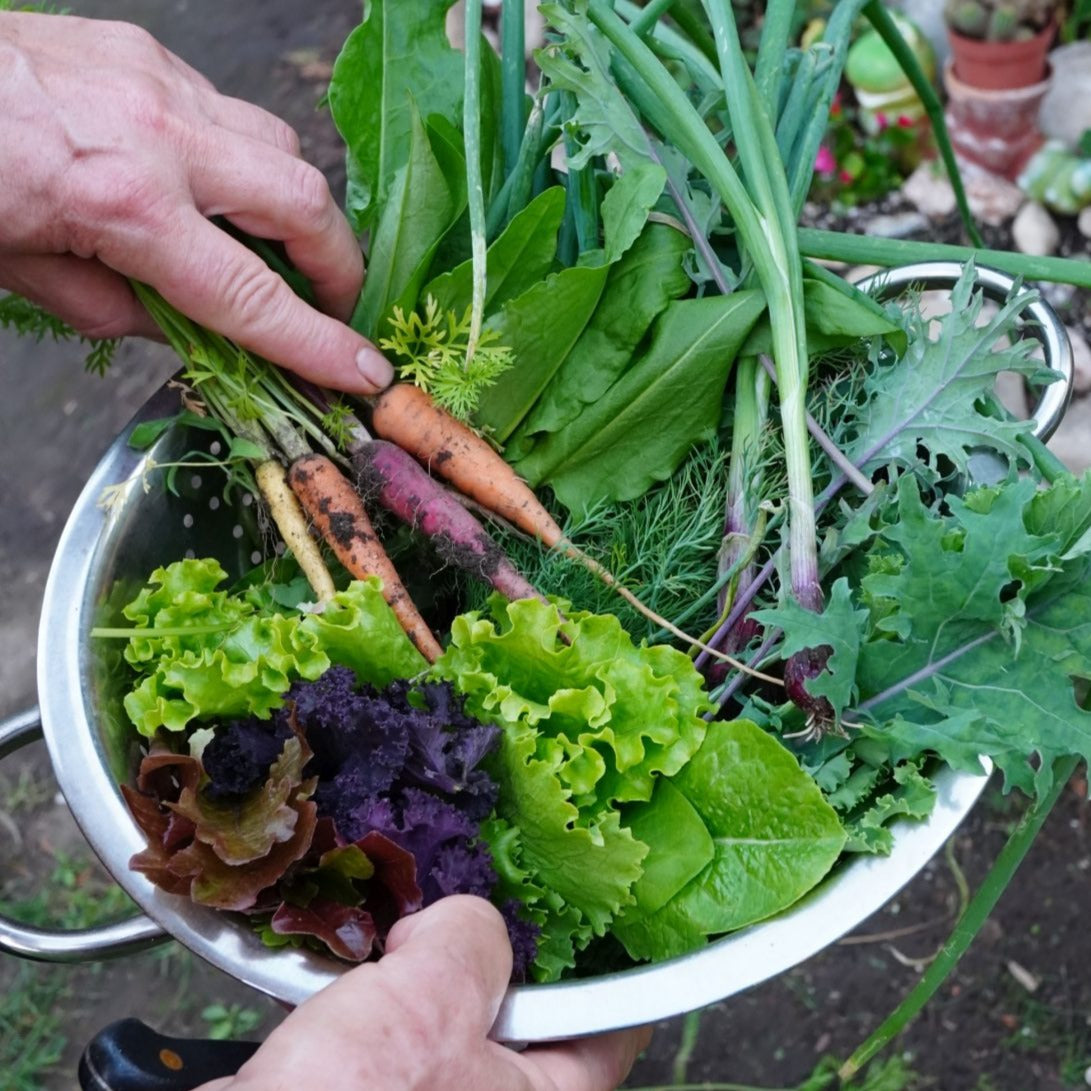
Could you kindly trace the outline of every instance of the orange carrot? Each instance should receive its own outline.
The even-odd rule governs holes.
[[[442,648],[419,613],[376,535],[358,494],[334,463],[323,455],[311,454],[295,460],[289,471],[288,478],[292,489],[306,513],[339,560],[354,577],[362,579],[375,575],[382,580],[383,594],[407,634],[424,657],[433,663],[442,652]]]
[[[557,545],[563,535],[561,529],[507,462],[482,438],[436,405],[428,394],[410,383],[398,383],[388,388],[372,400],[372,426],[376,434],[397,444],[484,507],[552,547]]]

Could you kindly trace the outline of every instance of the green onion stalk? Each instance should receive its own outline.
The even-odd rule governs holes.
[[[788,529],[791,594],[805,608],[818,612],[824,606],[818,567],[811,467],[805,405],[808,363],[801,262],[787,182],[770,121],[742,52],[730,4],[725,0],[703,0],[713,29],[736,147],[746,180],[745,184],[681,88],[639,37],[630,30],[604,0],[591,0],[588,15],[640,79],[670,118],[672,140],[714,188],[730,214],[765,294],[769,311],[788,479]],[[806,691],[805,682],[823,672],[829,649],[818,648],[796,653],[784,667],[789,695],[815,718],[826,718],[829,712]]]

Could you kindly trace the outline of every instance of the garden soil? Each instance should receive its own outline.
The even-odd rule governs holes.
[[[893,1046],[915,1075],[890,1086],[965,1091],[1058,1091],[1091,1085],[1091,826],[1085,781],[1077,779],[1068,789],[982,935],[921,1017]],[[946,938],[969,889],[976,887],[1024,806],[991,787],[951,844],[886,907],[833,947],[784,975],[693,1016],[664,1022],[626,1086],[663,1088],[678,1083],[786,1088],[800,1084],[825,1055],[846,1056],[907,993]],[[105,380],[82,374],[78,347],[20,342],[0,334],[0,361],[8,386],[0,410],[0,570],[8,601],[0,631],[0,716],[33,705],[37,612],[51,554],[67,513],[92,465],[128,418],[174,368],[161,346],[128,344]],[[67,1091],[75,1086],[75,1063],[84,1042],[107,1022],[135,1013],[169,1034],[245,1033],[261,1038],[284,1016],[278,1007],[171,945],[157,951],[89,967],[43,967],[0,957],[0,1091]],[[254,101],[286,117],[301,133],[304,154],[326,172],[337,192],[343,184],[342,152],[320,101],[336,50],[360,12],[349,0],[69,0],[73,14],[137,21],[228,93]],[[51,782],[44,748],[39,745],[6,760],[0,771],[0,898],[31,916],[84,921],[110,902],[109,889]]]

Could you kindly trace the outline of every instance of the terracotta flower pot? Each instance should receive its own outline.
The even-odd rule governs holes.
[[[944,84],[947,95],[946,121],[954,150],[962,158],[1010,180],[1014,181],[1026,163],[1043,142],[1037,119],[1040,106],[1051,84],[1052,77],[1047,68],[1046,78],[1032,85],[1012,89],[986,90],[966,84],[955,73],[953,60],[949,59],[944,70]]]
[[[949,28],[947,32],[957,78],[965,84],[985,90],[1000,90],[1027,87],[1040,83],[1045,76],[1047,55],[1056,32],[1056,25],[1051,23],[1031,39],[1012,41],[986,41],[966,37]]]

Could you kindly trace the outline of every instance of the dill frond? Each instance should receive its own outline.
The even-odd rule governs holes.
[[[12,331],[18,336],[31,338],[39,342],[47,338],[56,341],[75,341],[89,348],[84,363],[86,371],[103,376],[114,359],[120,339],[93,340],[82,336],[70,326],[54,315],[23,297],[13,293],[0,297],[0,329]],[[13,10],[4,6],[0,1],[0,10]]]

